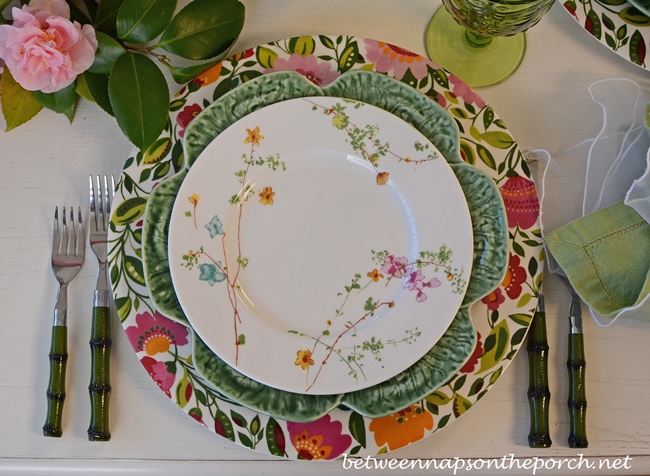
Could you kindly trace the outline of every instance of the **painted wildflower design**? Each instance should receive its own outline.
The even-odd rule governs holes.
[[[401,156],[390,150],[390,143],[381,141],[378,137],[380,130],[378,125],[367,125],[360,127],[351,122],[349,115],[345,112],[348,106],[358,109],[366,105],[357,101],[344,99],[330,107],[320,105],[312,99],[302,99],[313,105],[311,110],[322,111],[324,115],[332,117],[331,122],[334,127],[345,132],[348,136],[347,142],[351,145],[353,151],[361,155],[363,159],[371,163],[377,171],[376,181],[377,185],[385,185],[389,180],[389,173],[385,171],[379,171],[380,158],[388,156],[398,159],[398,161],[413,164],[418,164],[434,160],[439,156],[438,152],[430,149],[429,144],[423,144],[419,142],[414,143],[413,158],[409,156]]]
[[[256,193],[255,186],[247,177],[251,167],[266,165],[272,170],[286,170],[286,164],[280,160],[279,154],[272,155],[265,158],[256,155],[256,148],[265,137],[260,133],[260,128],[256,126],[252,129],[247,128],[243,144],[250,144],[250,152],[242,154],[244,168],[234,172],[240,185],[239,191],[230,198],[229,204],[238,208],[237,215],[237,223],[235,231],[237,240],[237,255],[233,267],[229,266],[225,242],[227,234],[220,218],[216,215],[204,226],[212,240],[221,236],[223,258],[221,260],[207,252],[202,246],[196,251],[191,250],[182,256],[183,266],[190,270],[197,268],[199,272],[199,280],[207,282],[211,286],[225,281],[229,300],[233,311],[233,323],[236,353],[235,360],[237,365],[239,354],[239,347],[245,344],[246,338],[244,334],[239,333],[239,325],[241,321],[239,310],[238,284],[240,272],[245,269],[248,264],[248,259],[242,255],[241,242],[241,224],[243,213],[243,205]],[[276,193],[271,186],[265,186],[257,193],[260,198],[259,203],[263,205],[273,205]],[[198,194],[194,193],[187,198],[193,207],[193,211],[186,211],[184,215],[194,217],[195,230],[199,228],[196,223],[197,208],[200,198]]]
[[[325,328],[317,338],[291,329],[287,332],[313,339],[312,350],[298,349],[295,366],[306,372],[307,392],[313,387],[325,366],[332,356],[338,357],[339,362],[348,367],[348,375],[359,381],[359,377],[366,380],[362,359],[368,355],[381,362],[381,351],[387,346],[394,346],[416,342],[421,333],[417,328],[404,330],[404,336],[386,340],[373,337],[360,343],[356,343],[351,346],[340,348],[336,346],[347,333],[354,337],[358,325],[376,313],[382,307],[395,308],[395,301],[384,301],[368,296],[363,303],[363,310],[355,320],[347,320],[338,334],[333,333],[334,325],[344,314],[344,310],[352,295],[364,293],[370,286],[381,283],[387,288],[393,280],[403,279],[402,288],[415,292],[416,303],[424,303],[428,298],[424,288],[432,290],[447,282],[453,293],[462,293],[467,283],[463,276],[464,270],[455,268],[451,260],[453,252],[448,246],[443,244],[437,252],[425,251],[420,252],[419,258],[411,262],[405,256],[397,257],[387,251],[371,251],[374,268],[366,274],[367,282],[362,282],[363,278],[362,274],[356,274],[349,285],[344,286],[345,293],[338,293],[342,300],[341,305],[336,309],[332,318],[327,320]],[[310,369],[317,364],[313,358],[320,346],[327,352],[316,370],[316,375],[310,380]],[[333,343],[328,337],[332,335],[336,335]],[[431,274],[441,275],[443,282],[435,276]]]

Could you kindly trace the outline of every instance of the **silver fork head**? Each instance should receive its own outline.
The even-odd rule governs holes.
[[[111,185],[110,190],[108,184],[108,176],[104,175],[102,184],[100,176],[96,176],[96,188],[92,176],[89,179],[90,215],[90,241],[91,247],[100,261],[105,261],[107,257],[107,249],[108,231],[111,212],[111,203],[113,198],[115,186],[114,176],[111,176]]]
[[[69,225],[65,207],[62,208],[62,219],[60,225],[59,220],[58,206],[55,208],[52,252],[52,265],[54,273],[59,283],[66,284],[76,275],[83,263],[85,251],[85,241],[82,217],[80,208],[78,211],[78,223],[75,225],[74,212],[74,208],[70,208]]]

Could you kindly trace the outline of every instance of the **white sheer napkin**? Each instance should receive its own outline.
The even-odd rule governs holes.
[[[650,222],[650,135],[646,130],[644,113],[648,100],[635,82],[620,77],[596,82],[589,87],[590,98],[602,108],[602,126],[600,131],[594,131],[594,137],[561,152],[550,153],[543,149],[524,152],[531,162],[537,162],[537,185],[540,195],[540,216],[544,234],[548,233],[578,218],[622,200],[637,211],[646,221]],[[646,296],[644,300],[635,306],[623,309],[610,321],[606,323],[591,309],[592,316],[600,326],[607,327],[622,315],[639,318],[650,315],[650,296]],[[548,253],[550,270],[555,273],[564,274]]]

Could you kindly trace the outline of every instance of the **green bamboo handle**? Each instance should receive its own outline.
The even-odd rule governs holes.
[[[62,414],[63,406],[66,394],[65,389],[66,367],[68,357],[67,348],[67,327],[63,326],[53,326],[52,331],[51,346],[49,355],[50,365],[50,371],[49,382],[47,392],[47,415],[45,424],[43,427],[43,434],[47,437],[62,437]]]
[[[111,437],[109,429],[109,403],[111,390],[110,381],[110,353],[111,343],[110,320],[110,309],[106,307],[94,307],[93,310],[91,338],[90,342],[92,363],[91,364],[91,379],[89,387],[91,406],[91,421],[88,430],[89,441],[109,441]]]
[[[528,439],[530,448],[546,448],[551,447],[552,443],[549,433],[549,403],[551,395],[548,385],[548,353],[549,349],[546,330],[545,312],[539,310],[533,317],[529,331],[529,335],[527,347],[529,364],[529,386],[527,395],[529,401],[531,421]]]
[[[569,375],[569,392],[568,403],[570,419],[570,431],[568,441],[570,448],[588,448],[588,443],[586,432],[586,412],[587,406],[585,386],[585,371],[586,363],[584,353],[584,345],[583,334],[569,334],[569,345],[567,366]]]

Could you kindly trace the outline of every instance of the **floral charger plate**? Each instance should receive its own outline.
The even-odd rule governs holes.
[[[585,30],[607,47],[629,61],[647,70],[646,59],[647,50],[650,39],[650,18],[625,0],[564,0],[563,6]]]
[[[112,221],[111,277],[116,305],[128,338],[148,372],[166,394],[190,416],[217,433],[241,445],[262,453],[293,459],[336,459],[344,453],[361,456],[386,453],[418,441],[432,434],[463,414],[488,391],[508,365],[521,345],[536,306],[541,284],[543,254],[539,228],[537,195],[523,156],[502,122],[485,102],[461,81],[424,58],[389,44],[351,37],[314,36],[293,38],[257,47],[236,55],[208,70],[180,91],[170,103],[170,119],[166,132],[145,154],[135,153],[126,162],[116,195],[116,205]],[[493,178],[501,191],[506,207],[511,247],[507,274],[500,287],[472,307],[472,320],[479,336],[472,358],[448,382],[420,402],[388,416],[372,419],[340,407],[312,423],[294,423],[275,419],[240,406],[215,394],[197,374],[193,365],[191,337],[187,328],[157,313],[151,304],[145,284],[142,262],[142,219],[148,195],[159,182],[181,170],[184,160],[181,139],[193,118],[213,101],[245,81],[273,71],[294,70],[323,87],[350,69],[365,69],[384,73],[420,90],[435,100],[455,118],[461,133],[461,153],[465,161],[480,168]]]

